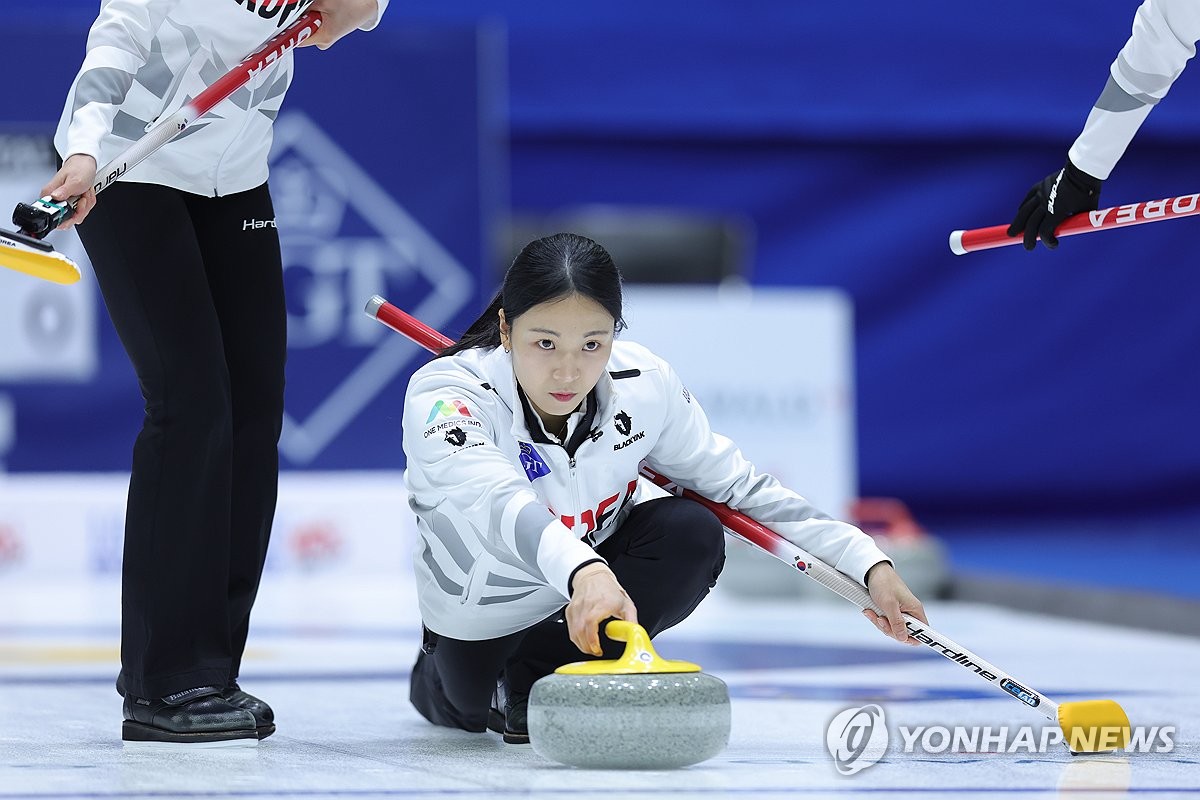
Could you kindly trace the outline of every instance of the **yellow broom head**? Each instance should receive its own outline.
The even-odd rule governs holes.
[[[81,270],[71,259],[40,242],[19,235],[0,233],[0,266],[22,272],[38,278],[61,284],[73,284],[81,278]]]
[[[1116,702],[1109,700],[1093,700],[1063,703],[1058,706],[1058,720],[1068,746],[1073,753],[1094,753],[1123,749],[1128,746],[1130,735],[1130,722],[1124,710]]]

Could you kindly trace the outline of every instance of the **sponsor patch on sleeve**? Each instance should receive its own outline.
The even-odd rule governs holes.
[[[433,404],[426,421],[427,426],[440,416],[445,417],[461,416],[470,418],[472,415],[468,407],[464,401],[459,399],[443,400],[439,399]]]
[[[531,443],[525,442],[519,442],[521,464],[528,478],[531,482],[546,475],[550,474],[551,470],[544,460]]]
[[[475,447],[479,447],[486,443],[484,440],[479,440],[479,435],[475,437],[477,441],[470,441],[471,427],[459,424],[443,423],[438,429],[442,440],[452,451],[457,452]]]
[[[454,428],[464,435],[473,428],[482,433],[484,426],[478,419],[471,417],[467,418],[455,418],[451,420],[438,422],[429,426],[423,431],[422,438],[427,439],[436,435],[450,442],[452,438],[457,438],[457,433],[452,437],[447,434]]]

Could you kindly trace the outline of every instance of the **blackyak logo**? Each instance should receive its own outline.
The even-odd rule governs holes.
[[[448,443],[456,447],[462,447],[466,441],[466,434],[460,427],[455,427],[446,432],[445,439]]]
[[[631,418],[626,412],[622,410],[614,418],[614,423],[617,431],[623,436],[628,436],[632,428],[632,422]]]

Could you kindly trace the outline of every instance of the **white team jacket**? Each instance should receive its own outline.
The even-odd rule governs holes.
[[[526,628],[560,609],[568,599],[568,581],[575,567],[597,557],[591,546],[607,539],[625,519],[632,504],[652,496],[639,484],[638,469],[642,460],[680,485],[746,513],[859,581],[874,564],[888,559],[869,537],[851,525],[831,519],[769,475],[757,473],[730,440],[711,431],[705,414],[669,365],[638,344],[618,341],[596,392],[598,402],[590,433],[571,458],[560,444],[537,444],[527,427],[509,356],[501,348],[475,349],[431,361],[413,375],[406,394],[403,415],[403,445],[407,460],[405,479],[420,535],[414,558],[421,615],[426,626],[440,634],[467,641],[494,638]],[[568,440],[586,417],[577,411],[569,421]]]
[[[1100,179],[1107,179],[1148,114],[1162,98],[1196,52],[1195,43],[1200,40],[1200,3],[1195,0],[1145,0],[1136,13],[1130,38],[1111,65],[1108,82],[1089,115],[1083,130],[1068,152],[1070,160],[1086,173]]]
[[[144,134],[149,124],[174,112],[302,14],[313,0],[101,0],[99,15],[90,29],[84,62],[69,92],[55,136],[55,147],[64,159],[74,154],[91,154],[101,168]],[[271,127],[293,75],[293,56],[290,52],[124,176],[123,181],[161,184],[204,196],[226,195],[254,188],[267,180]],[[390,0],[378,0],[379,14],[364,29],[374,28]]]

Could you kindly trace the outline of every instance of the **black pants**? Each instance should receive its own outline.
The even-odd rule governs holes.
[[[124,541],[120,691],[152,699],[197,686],[224,685],[236,679],[266,553],[276,499],[286,351],[286,319],[279,243],[268,186],[220,198],[207,198],[155,185],[119,183],[105,191],[79,232],[94,267],[107,309],[136,373],[145,402],[144,423],[134,445]]]
[[[672,497],[653,500],[636,506],[619,531],[596,547],[638,608],[638,621],[652,637],[686,619],[714,586],[725,561],[723,529],[714,514],[696,502]],[[527,693],[534,682],[565,663],[598,658],[581,652],[570,640],[561,611],[523,631],[494,639],[475,641],[458,640],[428,632],[425,637],[434,652],[421,652],[413,669],[410,687],[410,701],[426,719],[435,724],[478,732],[485,730],[491,698],[501,672],[513,691]],[[606,659],[616,658],[623,652],[624,643],[609,639],[601,630],[600,641]]]

